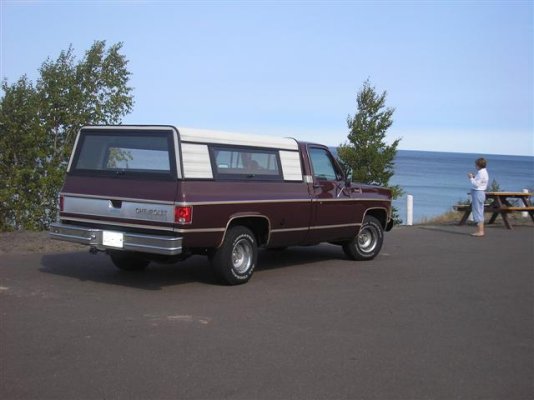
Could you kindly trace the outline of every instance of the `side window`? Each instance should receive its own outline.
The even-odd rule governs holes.
[[[267,180],[283,180],[282,176],[279,157],[277,150],[246,148],[238,148],[227,146],[214,146],[210,148],[210,154],[214,171],[214,176],[219,179],[243,179],[248,180],[252,179]]]
[[[330,154],[324,149],[311,147],[309,149],[309,153],[313,170],[314,177],[318,180],[325,180],[332,181],[339,180],[341,175],[335,166],[332,159]]]

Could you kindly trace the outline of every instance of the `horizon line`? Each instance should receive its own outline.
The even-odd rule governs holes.
[[[506,154],[502,153],[482,152],[476,152],[476,153],[468,151],[456,151],[434,150],[426,150],[412,149],[400,148],[396,151],[410,151],[414,152],[437,153],[461,154],[482,155],[489,155],[504,156],[521,157],[525,157],[534,158],[534,154]],[[336,148],[340,145],[336,146],[327,146],[330,148]]]

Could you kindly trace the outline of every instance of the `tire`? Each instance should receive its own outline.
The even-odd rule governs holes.
[[[150,261],[146,259],[140,254],[132,252],[108,250],[110,256],[113,263],[118,269],[126,271],[144,271],[150,262]]]
[[[343,244],[343,249],[348,258],[361,261],[370,260],[376,257],[380,252],[383,242],[383,228],[379,221],[374,216],[365,216],[364,221],[358,233],[354,239]]]
[[[229,229],[221,247],[215,250],[210,257],[210,261],[216,275],[225,283],[231,285],[236,285],[245,283],[251,278],[257,262],[257,244],[255,236],[248,228],[241,226],[236,226]]]

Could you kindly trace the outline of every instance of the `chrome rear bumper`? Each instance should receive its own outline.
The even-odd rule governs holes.
[[[141,252],[146,253],[166,255],[178,255],[182,253],[182,237],[166,236],[122,232],[119,230],[109,230],[118,234],[123,240],[118,244],[104,244],[103,236],[103,232],[108,230],[98,228],[90,228],[73,225],[68,225],[60,223],[53,223],[50,226],[49,236],[53,239],[78,243],[90,246],[102,251],[109,249]]]

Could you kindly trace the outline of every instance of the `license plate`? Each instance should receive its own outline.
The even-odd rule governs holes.
[[[103,231],[102,240],[102,244],[105,246],[120,248],[123,248],[123,233],[119,232],[105,231]]]

